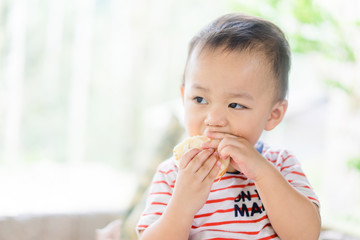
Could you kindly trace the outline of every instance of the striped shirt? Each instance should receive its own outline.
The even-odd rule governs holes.
[[[190,233],[189,239],[194,240],[202,240],[206,239],[210,240],[253,239],[263,240],[272,239],[279,239],[272,227],[253,180],[249,179],[241,173],[226,173],[220,180],[216,179],[212,186],[208,199],[205,204],[194,217]],[[137,232],[143,230],[160,218],[166,207],[172,195],[178,170],[172,157],[159,165],[149,190],[149,194],[146,202],[146,206],[137,225]],[[267,145],[260,144],[260,150],[257,146],[263,157],[272,163],[281,173],[286,180],[296,189],[317,205],[319,206],[319,201],[310,184],[302,170],[298,161],[294,156],[287,151],[282,149],[274,149]]]

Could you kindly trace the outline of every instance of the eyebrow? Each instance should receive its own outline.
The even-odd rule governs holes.
[[[226,94],[229,98],[245,98],[250,100],[254,100],[254,99],[249,93],[242,91],[238,92],[230,92]],[[197,84],[193,84],[192,87],[192,88],[200,90],[205,92],[209,92],[209,89],[208,89]]]
[[[196,84],[193,84],[191,88],[197,89],[200,90],[207,92],[210,91],[208,89],[199,85],[195,83]]]
[[[254,100],[254,99],[251,95],[246,92],[238,92],[234,93],[228,93],[227,95],[231,98],[245,98],[249,100]]]

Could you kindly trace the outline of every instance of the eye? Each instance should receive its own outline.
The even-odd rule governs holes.
[[[195,103],[202,104],[207,104],[207,101],[202,97],[196,96],[198,97],[194,97],[193,100],[197,102]]]
[[[236,109],[244,109],[248,108],[240,104],[236,103],[231,103],[231,105],[230,103],[228,107]]]

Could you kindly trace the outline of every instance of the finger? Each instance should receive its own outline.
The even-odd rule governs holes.
[[[182,169],[186,168],[189,163],[195,156],[201,152],[201,149],[194,148],[189,150],[181,157],[179,165],[179,168]]]
[[[199,181],[203,181],[207,176],[213,167],[217,160],[217,154],[213,153],[213,154],[209,156],[209,157],[198,170],[196,173],[196,176],[201,180]]]
[[[218,175],[221,168],[221,162],[217,160],[213,166],[211,170],[204,180],[203,182],[207,184],[212,184]]]
[[[211,148],[202,151],[196,155],[188,165],[189,168],[191,168],[193,173],[196,173],[198,170],[209,157],[214,153],[214,149],[211,149]]]
[[[212,149],[217,149],[219,144],[221,140],[219,139],[213,139],[211,140],[201,144],[201,148],[203,149],[214,148]]]
[[[237,149],[235,148],[231,145],[227,145],[223,146],[220,150],[219,148],[218,153],[220,158],[225,160],[226,159],[229,157],[231,157],[233,154],[234,149]]]
[[[236,149],[240,150],[241,149],[243,148],[243,144],[241,138],[234,138],[228,136],[221,140],[217,149],[221,158],[222,159],[226,159],[229,155],[230,154],[228,151],[224,151],[225,148]]]

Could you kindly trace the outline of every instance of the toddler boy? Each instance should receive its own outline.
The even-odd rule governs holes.
[[[318,239],[320,228],[319,202],[299,164],[298,160],[286,150],[273,148],[259,141],[262,132],[274,129],[282,120],[287,108],[288,73],[290,68],[290,53],[289,46],[282,31],[275,25],[263,19],[239,14],[229,14],[219,18],[203,29],[191,40],[181,91],[184,107],[185,126],[189,136],[205,135],[212,140],[203,144],[201,149],[193,149],[184,154],[178,168],[172,158],[160,165],[152,183],[145,208],[137,227],[141,239],[202,239],[298,239],[307,240]],[[218,181],[216,177],[219,170],[219,158],[226,159],[231,158],[227,173]]]

